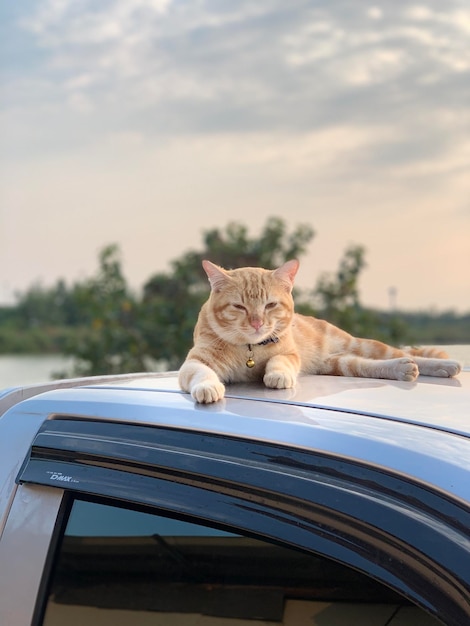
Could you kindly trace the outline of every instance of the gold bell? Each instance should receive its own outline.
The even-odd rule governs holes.
[[[253,368],[255,365],[255,361],[250,356],[246,362],[246,366],[249,368]]]

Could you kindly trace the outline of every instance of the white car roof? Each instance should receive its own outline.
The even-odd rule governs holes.
[[[365,415],[426,426],[470,437],[470,371],[465,371],[455,378],[419,377],[416,382],[411,382],[332,376],[300,376],[294,389],[275,390],[266,388],[263,384],[245,383],[228,385],[226,389],[226,399],[239,399],[291,406],[317,408],[360,415]],[[181,393],[177,380],[177,373],[146,375],[126,380],[117,380],[111,383],[99,383],[96,387],[104,387]],[[199,411],[213,411],[223,406],[223,402],[207,406],[197,405]]]

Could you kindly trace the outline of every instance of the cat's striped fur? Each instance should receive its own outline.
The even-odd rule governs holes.
[[[292,259],[276,270],[257,268],[243,268],[227,271],[205,260],[203,264],[211,285],[211,295],[201,309],[194,333],[194,344],[180,370],[179,381],[182,389],[191,393],[196,402],[209,403],[223,399],[226,383],[260,380],[269,388],[289,388],[294,386],[298,373],[339,375],[414,381],[419,373],[430,376],[451,377],[459,373],[461,364],[447,358],[446,353],[433,349],[398,349],[375,340],[356,338],[326,321],[294,313],[292,289],[299,262]]]

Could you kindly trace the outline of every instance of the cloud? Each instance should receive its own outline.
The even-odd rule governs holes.
[[[445,11],[426,6],[385,3],[379,9],[360,2],[352,6],[341,1],[315,6],[299,0],[290,3],[272,2],[267,5],[248,2],[221,2],[179,3],[168,0],[117,0],[98,3],[87,0],[78,4],[71,0],[47,0],[21,25],[36,39],[37,45],[49,54],[44,70],[52,81],[69,83],[85,75],[90,76],[89,88],[99,93],[102,100],[119,99],[122,106],[135,111],[155,109],[154,124],[159,131],[160,106],[186,105],[184,129],[202,130],[207,122],[197,111],[197,104],[212,102],[218,129],[228,130],[232,127],[248,130],[262,118],[273,127],[305,128],[323,122],[327,109],[343,121],[345,115],[334,103],[339,98],[352,97],[348,114],[353,117],[356,91],[366,94],[371,105],[378,103],[385,115],[383,92],[392,99],[417,90],[414,81],[445,82],[452,72],[466,72],[469,68],[468,42],[470,13],[455,2],[446,3]],[[196,105],[195,115],[191,115],[191,105]],[[176,113],[180,118],[182,110],[177,107]]]
[[[290,134],[299,147],[296,162],[304,158],[304,148],[313,136],[336,137],[328,151],[312,150],[320,165],[323,159],[337,160],[338,168],[349,162],[349,177],[360,175],[361,168],[394,172],[430,166],[432,171],[445,172],[443,162],[449,153],[466,154],[465,137],[469,135],[470,67],[470,11],[462,0],[451,0],[443,7],[440,0],[412,4],[385,0],[377,4],[344,2],[310,3],[300,0],[261,3],[212,0],[185,3],[168,0],[81,0],[45,0],[16,20],[21,32],[37,50],[37,59],[6,80],[6,104],[1,125],[7,129],[4,153],[8,156],[50,153],[95,145],[98,138],[124,133],[156,138],[208,134],[272,135],[275,141]],[[351,146],[351,137],[368,137]]]

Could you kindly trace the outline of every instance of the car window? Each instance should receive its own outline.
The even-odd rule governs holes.
[[[73,503],[52,573],[42,625],[47,626],[81,626],[86,623],[95,626],[254,626],[419,626],[436,626],[438,622],[416,607],[409,605],[399,596],[365,576],[327,559],[256,537],[191,521],[114,506],[107,502],[90,502],[77,499]]]

